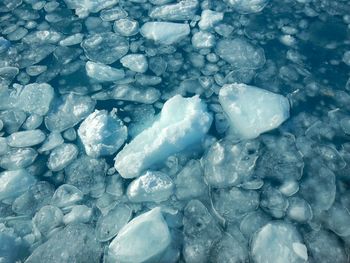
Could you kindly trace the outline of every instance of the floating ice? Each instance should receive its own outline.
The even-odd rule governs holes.
[[[221,40],[217,43],[216,50],[216,54],[220,56],[224,60],[229,63],[234,67],[240,69],[252,69],[261,68],[265,63],[265,57],[264,50],[261,48],[253,45],[243,38],[235,38],[233,39],[225,39]]]
[[[289,104],[288,99],[280,95],[255,87],[242,84],[229,84],[222,87],[219,94],[219,100],[224,110],[228,117],[230,125],[230,132],[239,138],[250,139],[258,137],[262,133],[276,128],[287,119],[289,118]]]
[[[256,161],[258,157],[259,142],[255,141],[244,141],[237,143],[232,142],[228,140],[223,140],[213,144],[208,151],[203,157],[202,162],[203,165],[205,178],[207,183],[215,187],[224,187],[236,185],[249,180],[254,170]]]
[[[259,263],[270,263],[279,262],[296,263],[307,262],[308,258],[307,247],[304,245],[299,233],[293,226],[287,223],[281,222],[275,221],[277,222],[268,223],[257,232],[254,236],[252,241],[251,250],[251,254],[254,262]]]
[[[113,27],[115,32],[116,32],[123,36],[132,36],[137,34],[139,30],[139,25],[137,21],[126,18],[122,18],[114,22],[114,26]]]
[[[167,5],[157,6],[152,9],[149,14],[150,17],[154,19],[160,19],[168,21],[175,21],[190,20],[194,17],[197,10],[199,4],[198,0],[181,0],[180,2],[172,4]]]
[[[78,262],[98,262],[101,256],[102,250],[100,243],[96,239],[94,233],[93,228],[84,224],[71,224],[51,236],[49,240],[37,247],[25,262],[28,263],[46,263],[44,262],[60,263],[69,261]]]
[[[139,177],[130,183],[127,190],[127,195],[130,201],[135,202],[159,202],[166,201],[170,197],[173,192],[174,185],[172,179],[164,173],[158,172],[154,172],[148,171],[143,175]]]
[[[268,4],[269,0],[227,0],[228,3],[238,12],[242,14],[258,13],[258,12],[262,11],[267,4]]]
[[[158,120],[150,127],[142,132],[137,136],[118,153],[115,159],[115,167],[120,174],[125,178],[131,178],[139,176],[141,172],[150,167],[157,164],[171,155],[184,150],[191,145],[200,143],[201,139],[203,138],[210,127],[212,121],[212,117],[206,110],[206,106],[197,96],[190,98],[184,98],[180,96],[174,96],[165,103],[161,112]]]
[[[88,61],[85,66],[86,70],[88,76],[98,81],[103,82],[111,82],[119,80],[123,78],[124,78],[125,74],[123,70],[110,67],[110,66],[102,64],[103,63],[97,63],[90,61]]]
[[[54,171],[58,171],[63,169],[71,163],[77,157],[78,153],[78,149],[74,144],[64,143],[53,149],[50,154],[47,165],[50,170]]]
[[[109,245],[108,255],[111,260],[123,263],[132,263],[144,262],[148,260],[152,261],[156,261],[170,244],[171,240],[170,232],[159,207],[157,207],[148,212],[144,213],[130,221],[129,223],[120,230],[118,235]]]
[[[20,170],[6,171],[0,173],[0,199],[1,201],[6,199],[13,198],[17,197],[29,189],[36,181],[36,179],[24,169],[18,169]]]
[[[51,109],[48,114],[45,118],[45,124],[47,128],[51,131],[56,131],[60,132],[72,127],[88,116],[94,109],[95,103],[90,97],[86,96],[81,96],[71,93],[66,95],[65,95],[55,101],[54,102]]]
[[[214,11],[208,9],[202,11],[201,18],[198,24],[199,28],[203,30],[207,30],[210,29],[221,21],[223,20],[224,15],[223,13]]]
[[[155,41],[157,43],[165,45],[170,45],[179,41],[187,36],[190,32],[190,28],[188,24],[177,23],[165,22],[147,22],[141,27],[140,32],[145,38]]]
[[[141,54],[129,54],[120,59],[120,61],[124,67],[136,72],[143,73],[147,71],[148,67],[148,63],[146,58],[145,55]]]
[[[43,116],[48,112],[52,101],[54,96],[54,91],[52,87],[48,84],[44,83],[35,83],[24,86],[20,91],[16,94],[15,101],[15,105],[17,108],[27,112],[31,114],[37,114]]]
[[[84,146],[85,150],[88,156],[96,157],[114,154],[124,143],[128,135],[126,126],[124,126],[123,122],[113,113],[108,114],[106,110],[100,111],[96,110],[96,111],[89,115],[81,124],[78,130],[78,134]]]
[[[14,147],[28,147],[36,145],[41,143],[45,140],[46,136],[41,130],[37,129],[36,130],[22,131],[17,132],[13,133],[8,137],[7,138],[7,142],[9,146]]]
[[[1,156],[0,161],[0,167],[5,169],[14,170],[27,167],[32,164],[35,160],[38,154],[37,153],[34,149],[30,148],[21,148],[17,149],[11,149]]]
[[[75,9],[76,14],[81,18],[87,17],[91,11],[91,13],[96,13],[103,9],[110,7],[118,3],[118,0],[86,0],[82,1],[78,0],[64,0],[67,5],[67,7],[71,9]]]

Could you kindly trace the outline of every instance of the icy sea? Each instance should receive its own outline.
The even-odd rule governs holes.
[[[0,0],[0,263],[307,263],[350,263],[350,0]]]

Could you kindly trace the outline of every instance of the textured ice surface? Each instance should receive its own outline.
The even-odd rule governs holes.
[[[190,28],[188,24],[177,23],[165,22],[147,22],[141,27],[140,32],[145,38],[152,40],[159,44],[168,45],[175,43],[179,41],[185,37],[190,33]]]
[[[308,258],[307,248],[301,239],[300,235],[294,227],[287,223],[275,222],[273,223],[269,223],[264,226],[257,232],[253,238],[252,243],[251,252],[254,262],[259,263],[288,262],[288,263],[297,262],[307,262]]]
[[[114,113],[109,113],[103,110],[104,111],[96,111],[91,114],[83,121],[79,127],[78,132],[79,137],[83,144],[85,150],[88,156],[96,157],[114,154],[124,143],[127,137],[127,129],[121,120],[117,118]]]
[[[125,226],[121,229],[118,235],[111,243],[108,250],[108,256],[117,262],[130,263],[144,262],[148,260],[152,261],[156,261],[165,249],[169,246],[171,239],[170,232],[159,207],[157,207],[148,212],[140,215],[132,220]]]
[[[0,0],[0,262],[129,263],[270,263],[300,262],[317,263],[350,263],[350,70],[350,1],[344,0],[24,0]]]
[[[165,103],[160,114],[159,119],[152,124],[152,126],[146,129],[137,136],[118,153],[115,159],[115,167],[120,174],[125,178],[131,178],[139,176],[142,171],[164,160],[171,155],[184,150],[189,146],[200,143],[210,127],[212,120],[211,115],[207,112],[205,104],[198,97],[186,98],[179,96],[174,96]]]
[[[262,133],[276,128],[287,119],[289,118],[289,104],[288,99],[278,94],[275,94],[259,88],[242,84],[230,84],[222,87],[219,94],[219,100],[229,120],[231,133],[236,135],[238,138],[249,139],[256,138]]]

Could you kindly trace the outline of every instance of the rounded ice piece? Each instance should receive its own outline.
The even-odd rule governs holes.
[[[273,93],[269,91],[252,86],[236,83],[224,85],[219,92],[219,99],[220,103],[228,117],[232,134],[241,139],[252,139],[258,137],[260,134],[276,128],[282,124],[285,120],[289,118],[289,108],[290,108],[288,99],[281,95]]]
[[[7,142],[9,146],[14,147],[28,147],[36,145],[41,143],[45,140],[46,136],[42,131],[37,129],[38,130],[21,131],[13,133],[9,136],[7,138]]]
[[[266,61],[264,51],[262,48],[255,46],[247,41],[246,39],[242,38],[236,38],[234,39],[225,39],[221,40],[217,43],[216,50],[216,54],[220,56],[224,60],[232,65],[233,67],[241,69],[255,69],[260,68],[264,65]]]
[[[152,261],[156,261],[156,258],[160,256],[171,243],[171,236],[167,225],[162,215],[160,207],[156,207],[150,211],[140,215],[133,219],[125,226],[121,229],[117,237],[110,243],[108,253],[109,258],[115,262],[126,263],[140,263],[148,260]]]
[[[77,156],[79,151],[78,150],[77,146],[73,145],[75,144],[64,143],[55,148],[50,154],[47,166],[50,170],[55,171],[59,171],[63,169],[71,163]]]
[[[127,39],[123,37],[118,34],[110,32],[105,33],[95,34],[90,36],[81,43],[81,45],[84,50],[86,55],[90,60],[106,64],[111,64],[113,63],[122,57],[128,52],[129,48],[129,43]]]
[[[269,0],[227,0],[228,4],[232,6],[238,13],[243,14],[257,13],[262,11],[265,7],[268,4]]]
[[[114,31],[118,33],[123,36],[132,36],[137,34],[139,30],[139,25],[137,21],[129,19],[130,18],[122,18],[114,22],[114,26],[113,27]]]
[[[140,32],[142,36],[146,38],[154,41],[157,43],[165,45],[170,45],[177,42],[185,37],[190,34],[190,28],[188,24],[177,23],[167,22],[147,22],[141,27]]]
[[[160,172],[154,172],[148,171],[143,175],[131,182],[128,187],[127,191],[127,195],[130,201],[135,202],[161,202],[166,200],[170,197],[173,192],[174,185],[172,179],[164,173]]]
[[[88,61],[85,66],[86,71],[88,76],[98,81],[103,82],[111,82],[116,81],[122,79],[125,75],[124,70],[120,69],[117,69],[101,63],[97,63],[90,61]]]
[[[120,61],[124,67],[125,67],[131,70],[139,73],[143,73],[147,71],[148,67],[148,63],[146,58],[145,55],[141,54],[129,54],[120,59]]]
[[[127,138],[127,128],[120,119],[104,110],[100,111],[96,110],[86,118],[81,124],[78,130],[78,134],[84,146],[85,151],[89,156],[96,157],[110,155],[114,154],[124,143]]]
[[[254,236],[252,240],[251,247],[251,252],[252,258],[255,263],[273,263],[277,262],[292,263],[302,263],[307,262],[308,258],[307,248],[303,243],[302,239],[300,235],[293,225],[283,222],[275,221],[267,224],[260,229]]]

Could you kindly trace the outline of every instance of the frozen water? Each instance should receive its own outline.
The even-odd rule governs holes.
[[[149,171],[142,175],[130,183],[127,189],[127,195],[130,201],[135,202],[160,202],[165,201],[172,195],[174,186],[173,181],[166,174],[159,172],[153,172]]]
[[[296,229],[291,225],[287,223],[281,222],[275,222],[273,223],[269,223],[264,226],[258,231],[256,233],[252,241],[251,254],[254,262],[259,263],[288,262],[288,263],[297,262],[307,262],[308,256],[307,248],[303,242],[300,235]]]
[[[228,39],[220,40],[217,44],[216,49],[216,53],[224,60],[231,64],[234,68],[243,69],[252,69],[261,68],[265,63],[265,58],[264,51],[262,48],[254,46],[246,40],[242,38],[236,38],[234,39]]]
[[[113,112],[109,113],[106,111],[97,111],[90,114],[81,124],[78,130],[78,134],[84,146],[85,151],[89,156],[96,157],[110,155],[114,154],[124,143],[127,138],[127,127],[123,123]]]
[[[168,227],[162,215],[161,209],[157,207],[148,212],[140,215],[132,220],[120,230],[118,236],[110,243],[108,251],[108,256],[119,262],[131,263],[144,262],[148,260],[152,261],[156,261],[170,244],[171,238]]]
[[[345,0],[222,0],[0,0],[0,262],[120,263],[124,262],[163,263],[219,263],[223,262],[268,263],[302,262],[317,263],[347,263],[350,258],[350,142],[350,2]]]
[[[137,136],[118,153],[115,159],[115,167],[120,174],[125,178],[131,178],[139,176],[142,171],[164,160],[171,155],[184,150],[189,146],[200,142],[207,132],[211,124],[212,120],[211,115],[207,112],[205,104],[198,97],[186,98],[179,96],[174,96],[165,103],[160,114],[159,119]]]
[[[190,28],[188,24],[177,23],[165,22],[147,22],[141,27],[140,32],[145,38],[155,41],[157,43],[164,45],[170,45],[179,41],[186,37],[190,32]]]
[[[51,109],[45,118],[45,124],[47,128],[51,131],[56,131],[60,132],[65,130],[74,126],[89,115],[94,109],[95,103],[90,97],[86,96],[81,96],[71,93],[66,95],[65,95],[59,99],[55,100]]]
[[[15,198],[17,197],[28,190],[36,181],[35,177],[30,174],[25,170],[21,169],[17,170],[13,170],[5,171],[0,173],[0,201],[11,198]]]
[[[230,125],[230,132],[239,138],[246,139],[252,139],[257,137],[262,133],[276,128],[289,118],[289,104],[288,99],[280,95],[255,87],[242,84],[229,84],[222,87],[219,94],[219,100],[224,110],[228,117]]]
[[[124,78],[125,74],[123,70],[110,67],[110,66],[102,64],[103,63],[97,63],[90,61],[88,61],[85,66],[86,70],[88,76],[100,82],[111,82],[119,80]]]
[[[204,169],[204,175],[208,184],[215,187],[224,187],[236,185],[245,181],[248,181],[253,174],[256,161],[258,157],[259,142],[255,141],[244,141],[237,143],[235,143],[229,140],[223,140],[213,144],[208,151],[203,157],[202,162]]]

